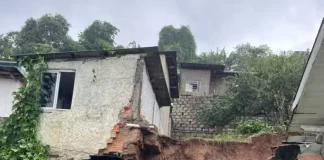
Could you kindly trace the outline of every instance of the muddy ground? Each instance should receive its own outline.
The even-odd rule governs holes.
[[[264,134],[251,138],[250,142],[220,142],[200,140],[176,141],[166,137],[158,137],[161,145],[161,153],[156,155],[150,155],[146,152],[144,159],[147,160],[267,160],[272,154],[271,147],[281,145],[283,140],[287,138],[288,134]]]

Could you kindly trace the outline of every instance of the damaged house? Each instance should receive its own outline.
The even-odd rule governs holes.
[[[122,49],[102,52],[98,51],[87,51],[43,54],[48,66],[48,70],[42,74],[42,87],[45,94],[50,95],[48,99],[42,101],[43,112],[41,116],[39,131],[39,136],[42,142],[50,147],[52,156],[58,157],[58,159],[66,159],[70,158],[79,159],[89,158],[89,155],[97,155],[102,156],[110,154],[118,154],[122,156],[130,152],[128,143],[132,143],[130,134],[141,135],[140,130],[133,131],[131,128],[147,127],[159,134],[169,136],[171,131],[170,124],[170,115],[172,98],[178,98],[178,84],[176,68],[176,52],[159,52],[157,47],[142,48]],[[17,57],[26,56],[35,57],[39,55],[17,55]]]

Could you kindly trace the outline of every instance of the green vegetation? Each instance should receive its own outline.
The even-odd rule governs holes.
[[[50,14],[46,14],[41,17],[37,19],[31,18],[27,19],[22,27],[20,31],[15,31],[4,34],[0,34],[0,59],[7,58],[11,55],[16,54],[29,54],[42,53],[71,51],[92,50],[104,50],[118,48],[125,48],[121,45],[115,45],[114,39],[118,32],[118,28],[107,22],[96,20],[79,35],[79,40],[75,41],[67,34],[71,26],[66,19],[62,15],[58,14],[54,15]]]
[[[268,120],[272,120],[276,123],[282,125],[289,119],[290,114],[289,107],[292,102],[302,75],[303,71],[308,55],[308,51],[302,52],[283,52],[279,54],[274,54],[268,47],[253,47],[248,44],[237,47],[235,51],[230,54],[227,58],[227,68],[231,69],[235,68],[237,71],[241,71],[237,76],[227,79],[226,84],[228,88],[225,94],[217,97],[216,98],[211,108],[202,108],[199,113],[198,116],[199,121],[210,127],[219,126],[225,126],[237,117],[258,116],[272,117]],[[228,62],[230,58],[230,63]]]
[[[270,130],[269,126],[265,123],[261,121],[245,121],[247,122],[242,122],[238,123],[237,129],[238,133],[242,134],[243,135],[250,135],[258,133],[264,131],[268,131]]]
[[[239,134],[244,135],[251,135],[260,133],[264,132],[279,133],[284,132],[286,128],[284,125],[279,125],[271,126],[266,123],[262,121],[256,120],[252,120],[254,121],[250,121],[240,122],[238,123],[236,129]]]
[[[297,89],[309,52],[305,51],[298,52],[292,51],[274,53],[268,45],[253,46],[249,43],[237,45],[232,52],[228,53],[223,49],[202,53],[197,56],[195,39],[188,26],[182,26],[178,29],[170,25],[162,28],[159,34],[158,48],[163,51],[172,50],[177,51],[178,62],[186,62],[220,64],[224,64],[226,70],[239,71],[239,75],[226,79],[227,90],[224,95],[216,97],[212,107],[202,107],[198,114],[198,120],[207,127],[225,126],[238,117],[257,116],[272,117],[268,119],[279,125],[273,127],[257,122],[243,122],[238,125],[238,133],[218,136],[214,139],[233,140],[241,140],[252,134],[257,134],[263,132],[279,132],[285,129],[283,125],[288,119],[290,115],[289,108]],[[78,40],[73,40],[68,34],[71,24],[61,15],[46,14],[37,19],[29,18],[19,31],[15,31],[0,35],[0,58],[7,58],[11,55],[18,54],[27,54],[72,51],[89,50],[106,50],[126,47],[115,44],[115,37],[120,30],[108,22],[96,20],[81,33]],[[15,94],[14,112],[0,129],[0,158],[5,159],[47,159],[47,149],[36,139],[39,115],[41,111],[39,102],[40,90],[40,73],[47,67],[42,57],[35,59],[24,58],[19,60],[19,64],[24,67],[28,73],[23,86]],[[140,47],[133,40],[126,48]]]
[[[243,135],[235,133],[230,133],[226,134],[221,134],[216,136],[212,139],[209,139],[210,141],[213,140],[211,141],[224,142],[249,142],[250,138],[251,135]]]
[[[216,136],[213,138],[199,138],[187,137],[186,141],[187,140],[196,139],[200,139],[205,141],[222,142],[249,142],[251,137],[267,133],[281,133],[285,132],[285,126],[281,125],[270,126],[266,123],[262,121],[256,120],[251,121],[241,122],[237,123],[236,128],[232,131],[228,133],[224,134],[220,134]]]
[[[98,20],[96,20],[87,28],[80,34],[80,43],[88,50],[101,50],[108,49],[106,50],[113,49],[114,47],[114,39],[117,34],[119,31],[116,27],[107,22],[103,22]]]
[[[181,26],[179,29],[175,28],[171,25],[162,28],[159,34],[159,40],[158,45],[160,50],[163,51],[177,51],[177,58],[179,62],[188,62],[192,61],[197,58],[196,57],[196,43],[194,37],[191,32],[188,26]]]
[[[184,139],[185,141],[196,140],[200,140],[209,142],[213,142],[217,143],[222,142],[248,142],[250,141],[250,137],[252,136],[248,135],[241,135],[234,132],[232,133],[222,134],[218,135],[213,138],[208,138],[192,137],[188,137]]]
[[[24,67],[26,71],[25,82],[21,88],[16,92],[14,92],[14,99],[13,112],[0,128],[0,155],[1,159],[8,160],[29,160],[38,159],[36,160],[48,159],[48,149],[44,146],[41,143],[37,138],[37,134],[39,119],[41,112],[41,107],[39,102],[40,98],[40,93],[41,73],[46,70],[47,66],[42,57],[35,59],[31,59],[27,57],[18,60],[20,65]]]

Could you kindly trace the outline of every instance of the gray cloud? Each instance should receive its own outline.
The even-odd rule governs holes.
[[[253,45],[268,44],[274,51],[285,50],[304,50],[307,48],[311,48],[324,13],[324,1],[318,0],[274,0],[270,1],[248,0],[244,1],[238,0],[219,0],[215,1],[209,0],[204,1],[198,0],[156,0],[152,1],[136,0],[101,1],[97,0],[88,1],[84,0],[71,0],[67,1],[59,0],[36,0],[32,1],[22,0],[0,1],[0,33],[4,33],[10,31],[20,29],[26,19],[32,17],[37,18],[46,13],[59,13],[64,15],[72,26],[69,34],[76,40],[79,33],[96,19],[107,21],[119,28],[120,32],[116,38],[116,43],[125,45],[134,40],[142,46],[152,46],[157,45],[158,39],[158,33],[163,26],[171,24],[177,27],[181,25],[189,25],[196,39],[198,49],[198,53],[209,50],[224,47],[228,50],[232,50],[235,45],[247,42],[249,42]]]

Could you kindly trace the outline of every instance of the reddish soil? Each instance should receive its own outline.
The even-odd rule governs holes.
[[[156,155],[146,155],[144,159],[149,160],[266,160],[272,156],[271,146],[278,146],[282,144],[282,141],[286,139],[288,135],[286,134],[264,134],[256,137],[252,137],[251,142],[247,143],[239,142],[215,142],[199,140],[180,141],[182,142],[172,140],[166,137],[159,137],[160,144],[162,145],[162,149],[160,154]]]
[[[324,158],[323,158],[319,155],[311,155],[307,156],[302,156],[297,159],[299,160],[324,160]]]

